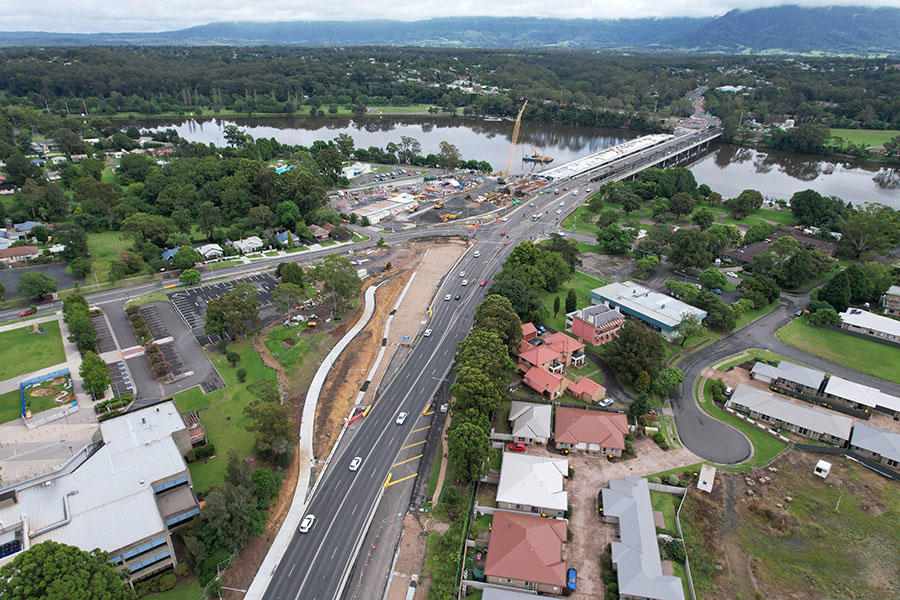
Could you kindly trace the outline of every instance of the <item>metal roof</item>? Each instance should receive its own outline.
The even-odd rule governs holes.
[[[855,423],[850,441],[851,446],[855,446],[880,455],[891,460],[900,461],[900,434],[887,431],[862,423]]]
[[[879,406],[895,411],[900,411],[900,398],[885,393],[871,387],[867,386],[832,375],[826,384],[825,393],[865,405],[872,408]]]
[[[552,407],[548,404],[538,404],[515,401],[511,401],[510,406],[509,417],[512,427],[512,435],[516,437],[539,438],[552,438],[551,422],[552,418]]]
[[[559,510],[568,510],[567,493],[563,488],[563,479],[568,476],[568,460],[559,458],[534,456],[505,452],[502,459],[500,479],[496,498],[498,502],[526,505]]]
[[[900,321],[855,308],[851,308],[846,311],[839,314],[841,321],[850,325],[900,337]]]
[[[787,361],[782,359],[777,368],[777,377],[818,390],[825,376],[824,372]]]
[[[737,404],[750,410],[795,426],[806,428],[815,432],[829,434],[845,440],[849,439],[853,422],[851,418],[806,405],[783,399],[769,392],[741,384],[737,386],[727,405],[732,406]]]
[[[623,283],[615,282],[591,291],[591,296],[616,303],[623,308],[630,310],[672,328],[681,323],[683,315],[687,313],[696,315],[701,319],[706,317],[707,312],[671,297],[630,282]]]
[[[647,479],[627,477],[623,480],[610,480],[609,487],[601,490],[604,515],[619,518],[620,541],[611,542],[612,560],[616,566],[619,594],[655,600],[685,600],[681,578],[663,575]]]

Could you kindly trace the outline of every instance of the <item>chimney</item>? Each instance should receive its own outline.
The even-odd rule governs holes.
[[[14,232],[15,230],[14,226],[11,220],[7,219],[5,223],[6,229],[9,232]]]

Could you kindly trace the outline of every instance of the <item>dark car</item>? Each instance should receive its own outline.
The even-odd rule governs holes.
[[[570,590],[575,591],[577,588],[577,570],[574,568],[569,568],[567,571],[567,580],[566,585]]]
[[[521,443],[516,443],[514,442],[509,444],[509,450],[515,452],[524,452],[526,448],[525,444]]]
[[[460,301],[461,295],[457,294],[456,294],[454,298],[454,299],[458,301],[459,299]]]
[[[538,332],[538,335],[543,335],[548,330],[542,324],[536,323],[535,326]]]

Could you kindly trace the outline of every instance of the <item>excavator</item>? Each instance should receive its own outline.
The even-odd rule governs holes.
[[[445,213],[440,216],[440,220],[443,222],[447,222],[449,220],[455,219],[457,218],[457,214]]]
[[[515,124],[511,141],[511,145],[506,169],[500,178],[498,178],[498,183],[505,185],[507,184],[510,178],[510,173],[514,156],[521,124],[522,116],[527,105],[527,100],[519,110]]]

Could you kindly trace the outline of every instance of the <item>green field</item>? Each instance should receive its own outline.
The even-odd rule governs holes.
[[[900,348],[885,345],[832,330],[807,325],[807,315],[793,320],[775,333],[779,340],[799,349],[854,369],[886,380],[900,383]]]
[[[27,374],[42,369],[65,362],[66,358],[64,350],[58,321],[48,321],[39,325],[40,329],[44,331],[45,335],[33,334],[30,326],[11,330],[0,333],[0,381]]]
[[[287,368],[294,367],[303,361],[304,357],[310,352],[316,350],[326,335],[322,333],[303,334],[306,330],[306,323],[293,327],[277,326],[266,337],[264,343],[266,347],[275,359],[283,366]]]
[[[896,130],[875,130],[853,129],[830,129],[830,136],[839,137],[848,142],[854,144],[865,144],[868,146],[881,145],[899,135],[900,131]]]
[[[102,172],[101,179],[101,183],[115,183],[115,174],[112,168],[104,168]]]
[[[176,587],[169,591],[152,594],[145,596],[146,600],[200,600],[204,591],[199,585],[196,579],[191,581]]]
[[[95,275],[98,280],[102,282],[107,280],[109,275],[110,263],[117,258],[118,253],[123,250],[129,250],[132,246],[132,240],[126,237],[122,233],[115,231],[110,232],[88,233],[87,238],[88,247],[93,267],[93,271],[89,279]]]
[[[198,386],[175,395],[174,399],[180,411],[198,410],[201,422],[205,427],[208,440],[216,446],[216,456],[205,461],[193,462],[189,466],[195,490],[203,494],[213,487],[223,485],[229,451],[233,451],[240,457],[251,456],[255,436],[244,427],[249,421],[243,414],[243,409],[256,398],[246,389],[249,384],[262,379],[275,380],[276,372],[265,366],[248,339],[228,345],[229,349],[237,352],[242,356],[234,369],[219,352],[210,353],[210,358],[226,383],[226,388],[204,395]],[[244,384],[237,382],[236,371],[241,368],[247,369],[247,378]]]
[[[211,271],[222,269],[236,265],[243,264],[243,261],[239,259],[231,259],[209,264],[204,266],[205,269]]]
[[[0,395],[0,423],[5,423],[21,417],[21,397],[19,389],[17,388],[9,392]]]

